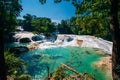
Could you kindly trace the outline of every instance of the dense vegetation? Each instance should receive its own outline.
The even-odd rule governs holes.
[[[22,78],[24,78],[24,80],[29,80],[32,79],[30,78],[32,77],[27,74],[25,74],[25,71],[27,67],[27,64],[21,59],[12,53],[10,53],[6,51],[5,53],[4,51],[5,56],[5,60],[6,66],[7,76],[11,77],[18,80],[18,79],[22,80],[21,79],[23,80]]]
[[[6,72],[5,68],[5,64],[4,51],[4,43],[7,39],[8,41],[7,37],[11,32],[15,30],[16,22],[16,17],[18,16],[22,9],[22,5],[21,7],[20,2],[19,0],[0,0],[0,45],[1,43],[0,50],[0,66],[1,64],[0,69],[0,80],[7,80]]]
[[[22,6],[20,4],[21,2],[17,0],[11,1],[13,0],[4,1],[6,0],[0,0],[0,17],[1,27],[0,28],[1,28],[0,32],[2,33],[2,31],[4,35],[3,38],[4,36],[4,41],[8,40],[9,35],[10,37],[11,31],[12,33],[15,29],[17,24],[17,20],[16,17],[20,15],[19,14],[22,10]]]
[[[23,16],[24,19],[23,20],[19,19],[18,20],[18,26],[23,26],[23,29],[26,31],[31,31],[35,33],[39,33],[37,34],[41,33],[48,34],[52,33],[56,31],[59,31],[60,34],[70,34],[85,35],[91,35],[104,38],[104,39],[111,40],[111,36],[109,27],[108,22],[109,24],[109,20],[108,18],[102,19],[104,18],[100,16],[102,15],[98,16],[94,14],[94,18],[93,15],[78,17],[73,17],[67,20],[61,20],[61,22],[57,24],[53,22],[52,22],[50,18],[42,17],[37,17],[34,15],[27,14]]]
[[[18,73],[20,71],[22,71],[21,68],[22,65],[24,65],[24,63],[21,59],[14,56],[15,55],[8,52],[3,53],[5,54],[5,59],[6,65],[7,75],[15,77]]]
[[[55,23],[52,22],[50,18],[42,17],[37,17],[34,15],[27,14],[23,16],[24,20],[18,19],[18,24],[19,26],[23,26],[23,29],[26,31],[30,31],[36,33],[40,34],[39,33],[49,34],[55,31],[56,30]]]

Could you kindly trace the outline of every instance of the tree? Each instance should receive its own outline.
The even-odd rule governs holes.
[[[62,34],[71,34],[72,32],[70,28],[70,21],[68,20],[62,20],[61,23],[59,23],[57,27],[59,32]]]
[[[73,34],[78,34],[79,33],[78,28],[79,27],[76,23],[76,17],[72,17],[71,19],[70,17],[70,21],[69,25],[71,30]]]
[[[20,1],[16,0],[12,1],[13,0],[6,0],[8,1],[4,0],[1,0],[0,3],[0,10],[1,12],[0,17],[2,22],[3,22],[1,26],[2,26],[3,30],[5,36],[12,32],[13,31],[14,31],[17,24],[16,20],[16,16],[19,16],[20,11],[22,10],[22,6],[20,5]]]
[[[119,80],[120,78],[120,36],[119,38],[120,34],[120,31],[118,17],[118,8],[119,6],[118,5],[120,2],[119,0],[111,0],[111,8],[110,12],[111,10],[110,15],[110,28],[112,32],[113,47],[112,54],[112,72],[113,80]]]
[[[93,0],[93,3],[91,3],[91,0],[83,0],[83,3],[81,3],[85,5],[81,5],[79,6],[81,7],[77,7],[81,9],[82,7],[83,11],[89,10],[89,8],[93,8],[92,9],[93,14],[91,15],[95,15],[96,12],[98,16],[99,16],[98,14],[102,12],[101,16],[103,16],[102,19],[103,20],[105,19],[103,18],[108,18],[108,15],[110,15],[110,28],[112,32],[113,47],[112,54],[112,72],[113,80],[119,80],[120,78],[120,36],[119,38],[120,34],[119,23],[118,17],[119,17],[118,15],[119,9],[118,9],[120,5],[120,1],[118,0],[110,0],[112,1],[108,0],[104,1]],[[79,9],[77,13],[81,13],[81,10],[80,12]],[[78,6],[77,4],[76,6]],[[111,4],[111,8],[110,6]],[[85,1],[85,4],[84,3]],[[106,19],[105,20],[106,22]]]
[[[109,12],[110,6],[110,0],[102,1],[103,0],[96,1],[98,0],[84,0],[80,3],[76,3],[74,4],[76,8],[77,19],[76,20],[77,26],[78,24],[81,28],[81,30],[79,34],[86,34],[93,35],[99,37],[101,37],[107,39],[109,38],[110,41],[110,33],[111,35],[110,31],[108,23],[109,25],[109,20],[108,16],[109,18],[109,14],[110,10]]]
[[[52,22],[50,18],[42,17],[38,17],[35,19],[33,19],[31,23],[32,27],[34,27],[34,31],[38,33],[50,34],[51,33],[54,31],[55,31],[56,27],[55,29],[55,24]]]
[[[23,26],[23,20],[21,19],[17,19],[17,26]]]
[[[92,12],[93,19],[97,12],[97,16],[99,16],[99,14],[102,16],[101,22],[103,19],[103,22],[102,22],[100,23],[104,23],[104,21],[106,21],[107,18],[108,20],[108,15],[110,15],[110,28],[112,32],[113,47],[112,54],[112,72],[113,80],[119,80],[120,78],[120,37],[119,39],[120,33],[119,25],[118,14],[119,10],[118,8],[120,5],[120,1],[118,0],[113,0],[109,1],[111,0],[101,1],[93,0],[93,3],[89,2],[92,0],[87,1],[89,0],[84,0],[82,4],[83,4],[85,5],[80,5],[82,6],[78,7],[78,12],[76,13],[82,13],[84,11],[85,13],[88,9],[88,12],[91,8]],[[83,11],[79,11],[79,10],[83,9]],[[100,20],[101,17],[97,18]],[[108,24],[108,22],[105,22],[106,23]],[[77,4],[76,7],[78,6]],[[102,14],[99,13],[101,13],[102,11]],[[111,4],[111,8],[110,6]],[[91,15],[90,13],[89,15]]]
[[[36,16],[35,15],[27,14],[23,16],[24,20],[23,21],[23,29],[26,31],[34,31],[34,27],[32,25],[32,20],[36,18]]]
[[[10,32],[14,30],[16,22],[16,15],[17,17],[22,9],[21,4],[20,6],[20,1],[16,0],[0,0],[0,23],[1,21],[0,30],[0,45],[1,43],[0,48],[0,80],[7,80],[6,75],[5,65],[4,52],[4,37],[10,33]]]

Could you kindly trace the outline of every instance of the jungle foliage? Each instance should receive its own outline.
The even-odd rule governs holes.
[[[21,59],[12,53],[5,51],[4,53],[5,57],[5,61],[6,65],[7,76],[9,76],[13,78],[19,80],[17,79],[28,80],[32,79],[30,75],[29,77],[29,75],[24,73],[27,67],[27,65],[24,60]],[[28,77],[30,79],[27,79]],[[25,77],[26,79],[24,79]]]

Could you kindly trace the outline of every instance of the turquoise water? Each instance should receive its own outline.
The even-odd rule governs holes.
[[[77,71],[81,73],[85,73],[85,72],[89,73],[94,76],[97,80],[108,80],[105,76],[105,72],[103,72],[98,69],[94,67],[93,67],[92,63],[99,60],[99,59],[104,56],[99,54],[98,54],[92,49],[87,48],[73,47],[55,47],[57,48],[43,49],[45,50],[38,49],[32,50],[28,52],[21,55],[20,57],[25,60],[28,64],[27,70],[26,72],[32,76],[34,80],[45,80],[43,79],[47,76],[48,70],[47,66],[48,68],[49,66],[50,72],[52,72],[62,64],[60,63],[63,63],[70,66],[71,67]]]
[[[29,45],[29,43],[25,43],[13,42],[14,43],[10,43],[4,44],[4,50],[7,50],[11,47],[16,47],[21,46],[25,46]]]

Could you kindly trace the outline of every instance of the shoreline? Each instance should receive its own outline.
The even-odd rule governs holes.
[[[105,72],[105,77],[108,78],[110,79],[108,80],[112,80],[112,67],[111,56],[107,55],[107,56],[100,58],[100,60],[96,62],[95,61],[92,65],[95,67],[100,69],[100,70]]]

